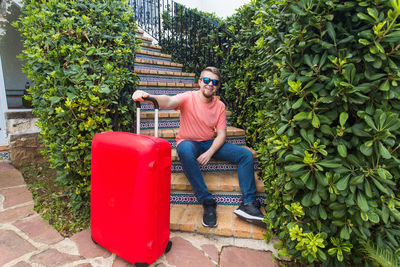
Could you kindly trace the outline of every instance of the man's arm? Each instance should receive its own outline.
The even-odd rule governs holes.
[[[226,136],[226,129],[221,129],[217,130],[217,135],[212,144],[210,148],[205,152],[198,157],[197,160],[200,165],[206,165],[214,154],[225,142]]]
[[[176,96],[160,95],[151,95],[143,91],[139,90],[138,90],[133,93],[132,98],[135,101],[144,102],[142,101],[151,102],[143,99],[149,96],[154,98],[156,99],[158,103],[160,108],[167,109],[173,109],[179,106],[179,101],[177,97]]]

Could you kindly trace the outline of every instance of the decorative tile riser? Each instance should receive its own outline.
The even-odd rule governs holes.
[[[197,199],[193,193],[173,193],[172,191],[170,198],[171,204],[183,204],[200,205],[200,204],[197,200]],[[213,194],[214,197],[218,205],[239,205],[241,201],[241,194]],[[264,196],[262,195],[256,195],[256,200],[260,202],[261,205],[264,205]]]
[[[158,53],[161,53],[161,50],[157,49],[147,48],[142,47],[140,50],[142,51],[146,51]]]
[[[234,144],[243,146],[246,145],[245,138],[243,137],[227,137],[226,140],[226,142]],[[171,145],[172,148],[176,148],[176,140],[174,139],[166,139]]]
[[[181,68],[167,67],[152,65],[147,65],[137,64],[137,62],[134,66],[134,70],[136,71],[141,70],[145,70],[152,71],[150,70],[156,71],[160,71],[177,72],[181,72]]]
[[[151,82],[170,83],[177,83],[192,84],[194,81],[194,79],[190,77],[180,77],[162,76],[158,76],[146,75],[138,74],[138,76],[142,82]]]
[[[141,39],[142,43],[150,45],[152,45],[152,42],[150,41],[148,41]]]
[[[179,128],[180,124],[180,121],[178,120],[159,120],[159,129],[178,128]],[[154,120],[150,120],[152,121],[141,121],[141,129],[153,129],[154,127]],[[229,120],[227,122],[228,127],[229,126],[231,126],[231,124]]]
[[[236,171],[237,169],[237,164],[235,164],[227,162],[210,162],[205,165],[201,166],[200,167],[201,171],[204,172],[218,172],[216,171],[223,172],[227,172]],[[183,172],[182,166],[180,162],[173,162],[171,166],[171,171],[172,173]],[[258,162],[254,162],[254,170],[257,171],[258,166]]]
[[[158,61],[171,62],[171,59],[167,58],[152,56],[137,54],[136,57],[138,59],[142,59],[153,60]]]
[[[4,152],[0,152],[0,160],[10,160],[10,155],[8,151]]]

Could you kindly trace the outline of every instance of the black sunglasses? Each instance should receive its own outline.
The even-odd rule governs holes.
[[[202,78],[202,79],[205,84],[209,84],[211,80],[212,84],[212,85],[217,86],[220,84],[220,81],[218,80],[207,78]]]

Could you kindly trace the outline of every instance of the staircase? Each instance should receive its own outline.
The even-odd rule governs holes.
[[[202,167],[203,175],[209,189],[216,199],[218,204],[217,209],[218,226],[216,228],[202,227],[203,207],[198,204],[191,187],[183,172],[177,155],[175,138],[179,127],[179,111],[171,110],[159,110],[159,136],[169,141],[172,147],[171,188],[171,215],[170,224],[171,230],[177,230],[204,234],[255,239],[262,239],[266,229],[244,222],[232,213],[239,205],[239,201],[241,194],[237,176],[237,166],[226,162],[212,160],[207,165]],[[173,95],[187,91],[198,90],[198,85],[194,82],[195,73],[182,73],[182,64],[172,63],[170,55],[161,53],[161,47],[153,44],[153,38],[143,37],[143,31],[137,29],[136,36],[142,40],[141,49],[137,53],[134,68],[140,79],[138,90],[142,90],[152,94],[160,94]],[[141,134],[153,135],[154,123],[153,105],[145,103],[142,105],[141,120]],[[234,127],[228,123],[227,132],[227,142],[245,146],[245,131]],[[256,175],[257,199],[263,203],[264,184]],[[250,149],[253,153],[256,160],[256,152]],[[228,110],[227,114],[228,122],[230,113]]]

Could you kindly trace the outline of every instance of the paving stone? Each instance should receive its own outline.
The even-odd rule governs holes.
[[[24,261],[20,261],[22,262],[19,262],[16,264],[11,267],[31,267],[32,265]]]
[[[34,205],[33,204],[33,203],[20,207],[16,208],[8,209],[4,211],[0,212],[0,223],[7,223],[15,221],[19,219],[22,219],[32,215],[36,213],[33,210]]]
[[[0,169],[0,188],[4,188],[16,186],[25,184],[25,182],[20,172],[13,167],[11,168],[6,168]]]
[[[127,267],[134,266],[134,265],[125,260],[118,256],[117,256],[113,263],[112,267]]]
[[[277,267],[279,266],[273,259],[271,252],[261,251],[246,248],[232,247],[224,247],[221,254],[220,259],[219,267],[245,267],[249,266],[254,267]]]
[[[101,257],[106,258],[110,256],[111,256],[111,252],[108,251],[102,247],[96,244],[92,241],[90,229],[86,229],[72,236],[70,239],[75,242],[78,248],[80,255],[81,255],[86,258],[90,258]]]
[[[77,267],[92,267],[92,264],[88,263],[83,263],[81,264],[75,266]]]
[[[36,248],[31,244],[27,241],[22,238],[14,232],[10,230],[0,230],[0,266],[2,266],[6,263],[17,258],[18,258],[27,253],[33,252]]]
[[[64,239],[56,230],[49,225],[39,216],[33,216],[27,219],[18,221],[12,224],[21,230],[29,236],[32,240],[50,245],[61,241]]]
[[[57,267],[65,264],[74,262],[83,259],[79,256],[78,256],[62,253],[55,249],[49,249],[42,252],[31,257],[30,260],[34,263],[35,263],[50,267],[57,266]]]
[[[24,187],[11,188],[5,189],[0,190],[0,195],[4,195],[5,199],[3,203],[3,208],[6,209],[14,206],[32,201],[32,196],[29,190],[28,190],[25,185]]]
[[[214,261],[218,263],[219,259],[219,252],[215,245],[211,244],[205,244],[201,246],[201,247],[206,254]]]
[[[203,254],[203,252],[196,248],[188,241],[179,237],[175,237],[171,239],[173,245],[170,251],[166,254],[166,258],[168,262],[168,264],[173,265],[177,267],[215,267],[216,265],[212,263],[208,257]],[[182,253],[183,250],[186,253]]]
[[[4,170],[10,170],[15,169],[12,165],[8,163],[0,162],[0,172]]]

